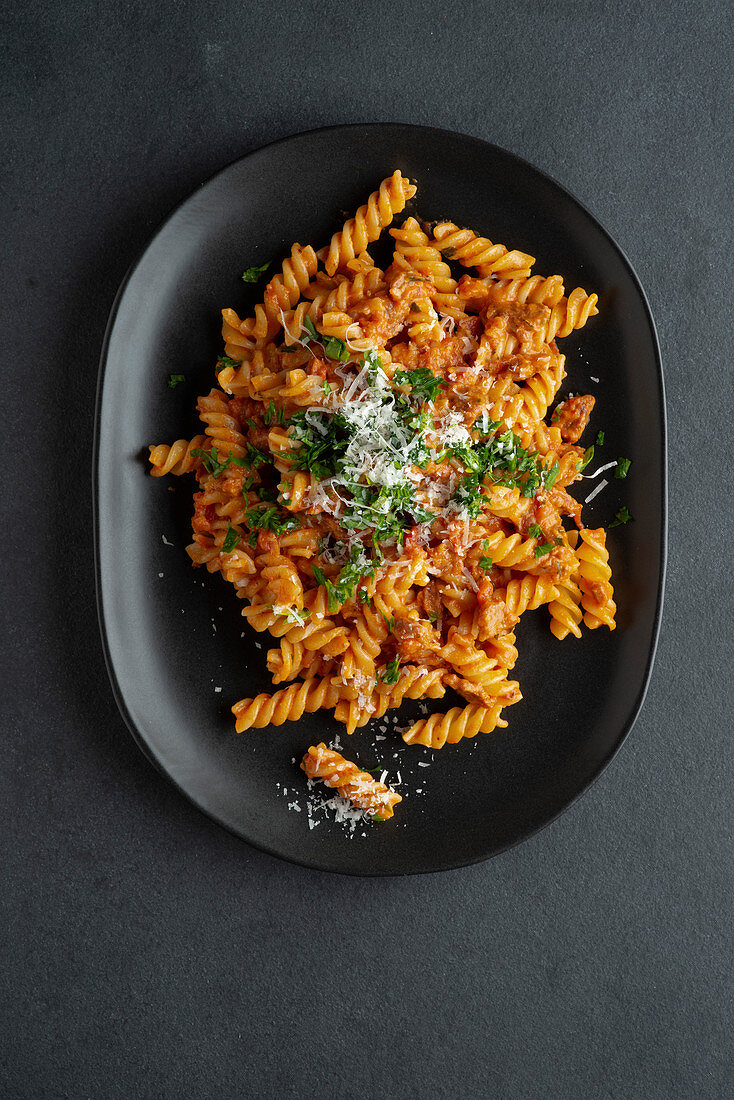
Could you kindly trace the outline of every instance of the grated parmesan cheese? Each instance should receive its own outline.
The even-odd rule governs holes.
[[[618,461],[614,460],[598,468],[597,470],[590,474],[581,474],[582,478],[595,478],[604,472],[618,465]]]
[[[584,503],[588,503],[602,491],[608,483],[608,479],[603,479],[600,483],[585,499]]]

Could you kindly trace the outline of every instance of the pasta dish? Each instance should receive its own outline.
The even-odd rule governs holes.
[[[615,606],[604,529],[583,527],[580,503],[570,493],[590,456],[579,443],[595,403],[591,395],[568,396],[551,410],[566,374],[558,343],[597,314],[597,296],[577,287],[567,294],[561,276],[532,274],[534,258],[446,221],[428,225],[411,216],[394,225],[417,188],[396,170],[321,251],[295,243],[250,317],[223,309],[224,353],[216,363],[216,386],[198,400],[202,434],[149,448],[153,476],[194,474],[197,481],[189,558],[234,585],[250,627],[273,636],[266,662],[276,690],[234,704],[236,731],[281,724],[326,707],[349,734],[408,699],[442,700],[449,691],[454,704],[412,723],[402,735],[406,743],[435,749],[506,726],[505,711],[521,699],[520,685],[510,676],[517,657],[515,627],[523,614],[544,607],[554,638],[581,637],[581,627],[615,629]],[[323,744],[309,747],[302,766],[309,779],[320,779],[378,818],[390,817],[399,795]],[[380,267],[368,249],[384,234],[392,249],[387,263]],[[256,281],[264,269],[247,269],[245,281]]]

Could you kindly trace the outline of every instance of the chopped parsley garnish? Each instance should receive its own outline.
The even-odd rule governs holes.
[[[546,490],[552,488],[560,471],[560,464],[556,458],[542,476],[543,485]]]
[[[232,527],[231,522],[228,522],[228,527],[222,546],[222,551],[228,553],[232,551],[240,541],[240,537],[235,529]]]
[[[329,580],[318,566],[312,564],[312,571],[317,583],[326,589],[328,598],[327,609],[329,613],[336,613],[346,600],[353,596],[358,585],[364,577],[370,577],[374,575],[374,565],[366,556],[362,547],[356,545],[351,547],[348,562],[341,570],[335,581]]]
[[[379,369],[382,369],[382,361],[374,349],[369,349],[364,353],[363,362],[371,375],[376,374]]]
[[[192,448],[191,454],[201,458],[202,463],[207,471],[215,477],[219,477],[222,472],[229,466],[231,459],[231,455],[222,461],[219,460],[216,448],[212,448],[210,452],[197,448]]]
[[[398,385],[407,384],[411,387],[411,397],[421,402],[433,403],[442,388],[446,386],[445,380],[437,377],[429,368],[424,367],[407,370],[396,370],[393,379]]]
[[[298,412],[289,420],[293,428],[292,438],[301,444],[296,449],[289,452],[287,456],[294,469],[308,470],[319,480],[323,480],[336,472],[349,440],[347,419],[338,413],[332,415],[314,412]]]
[[[487,503],[487,499],[482,492],[482,487],[479,474],[474,473],[464,476],[457,484],[453,498],[472,519],[478,518]]]
[[[480,557],[478,561],[478,565],[485,573],[490,571],[493,565],[493,561],[491,557],[485,555]]]
[[[274,401],[270,400],[263,416],[264,425],[268,426],[272,423],[279,424],[283,424],[284,414],[284,410],[281,408],[277,408]]]
[[[400,660],[399,656],[395,656],[386,666],[385,672],[382,676],[382,681],[386,684],[390,685],[398,683],[399,678]]]
[[[219,477],[231,464],[236,466],[245,468],[254,467],[271,461],[270,457],[248,444],[246,457],[242,458],[232,455],[231,450],[227,458],[220,460],[216,447],[207,452],[198,448],[193,448],[190,454],[200,457],[206,470],[215,477]],[[243,492],[253,484],[250,476],[243,485]]]
[[[617,461],[617,467],[614,474],[615,478],[622,479],[626,478],[631,464],[631,460],[627,458],[619,458]]]
[[[174,389],[177,385],[186,381],[186,376],[183,374],[170,374],[168,381],[168,387]]]
[[[577,467],[579,471],[585,469],[593,459],[595,451],[595,446],[592,444],[585,452],[581,462]]]
[[[242,275],[242,279],[245,283],[252,284],[257,283],[261,277],[270,266],[270,261],[260,266],[253,266],[246,268]]]
[[[543,539],[543,534],[542,530],[539,525],[535,523],[528,528],[528,532],[533,538],[538,539]]]
[[[499,422],[487,421],[485,425],[482,417],[474,424],[474,429],[487,433],[479,441],[469,445],[452,448],[446,453],[459,459],[470,473],[459,482],[454,499],[466,509],[472,518],[477,518],[485,505],[485,499],[480,491],[483,484],[518,488],[524,498],[533,498],[540,490],[552,488],[561,467],[556,459],[549,468],[545,466],[541,455],[537,452],[529,452],[521,446],[519,437],[509,429],[501,433],[497,430],[500,426]]]
[[[275,502],[278,498],[277,492],[273,489],[261,485],[257,487],[256,492],[258,498],[262,501]]]
[[[244,518],[251,529],[259,529],[271,531],[277,535],[294,528],[300,526],[300,522],[296,516],[291,514],[284,515],[275,504],[262,504],[247,510]]]
[[[398,547],[402,546],[406,527],[416,523],[432,522],[436,516],[413,499],[414,488],[410,483],[391,486],[375,486],[352,482],[346,486],[353,496],[340,517],[340,521],[347,530],[362,530],[369,527],[374,528],[374,536],[377,541],[395,537]]]
[[[267,463],[271,462],[271,457],[248,442],[247,447],[246,464],[254,468]]]
[[[303,626],[310,613],[310,609],[306,608],[299,609],[295,607],[274,606],[270,606],[276,613],[284,615],[288,622],[296,626]]]
[[[596,441],[595,439],[595,444],[599,446],[603,445],[605,441],[605,434],[603,430],[600,430],[597,434]]]
[[[368,815],[370,820],[379,821],[384,821],[387,819],[381,815],[377,813],[373,813]]]
[[[372,598],[366,588],[360,588],[357,594],[360,602],[368,606],[372,606]]]
[[[328,337],[323,340],[323,344],[324,350],[328,358],[344,362],[348,362],[350,358],[350,353],[344,341],[336,337]]]
[[[554,548],[555,542],[546,542],[534,548],[534,555],[536,559],[546,555]]]
[[[624,506],[618,510],[613,519],[608,525],[608,529],[610,529],[617,526],[626,524],[632,520],[633,518],[626,506]]]
[[[380,612],[386,624],[389,633],[392,633],[394,626],[395,620],[395,616],[388,617],[384,612]]]
[[[216,372],[219,372],[225,368],[230,367],[230,368],[239,369],[241,365],[239,362],[226,355],[218,358],[215,367]]]

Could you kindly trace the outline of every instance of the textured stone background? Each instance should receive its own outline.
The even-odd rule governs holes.
[[[734,1089],[731,1035],[732,762],[730,421],[732,406],[732,15],[728,3],[635,3],[395,4],[180,2],[102,4],[58,1],[6,7],[2,51],[4,291],[0,298],[6,443],[3,512],[6,593],[0,843],[3,849],[0,1084],[8,1097],[327,1097],[373,1095],[552,1098],[729,1097]],[[348,879],[293,867],[252,850],[208,821],[151,769],[135,747],[115,709],[103,664],[94,608],[90,493],[93,408],[99,350],[109,309],[126,269],[167,211],[224,163],[278,137],[323,124],[398,120],[442,126],[486,138],[529,159],[575,192],[627,251],[649,295],[661,342],[667,387],[670,442],[670,565],[661,642],[647,702],[630,739],[598,783],[568,814],[531,841],[489,863],[442,875],[394,880]]]

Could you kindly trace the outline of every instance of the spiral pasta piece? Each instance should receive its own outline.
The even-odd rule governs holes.
[[[580,623],[582,619],[581,602],[581,591],[573,578],[569,577],[564,581],[559,583],[557,596],[549,603],[549,610],[551,617],[550,629],[556,638],[563,640],[570,632],[577,638],[581,637]]]
[[[519,619],[528,610],[534,610],[556,598],[558,594],[558,590],[546,576],[538,576],[528,575],[520,579],[514,579],[509,582],[504,593],[504,601],[511,615]]]
[[[336,789],[340,795],[359,808],[382,819],[388,819],[393,816],[395,805],[402,801],[401,796],[384,784],[374,779],[369,773],[361,771],[357,765],[330,749],[323,742],[317,746],[311,746],[304,756],[301,766],[310,780],[319,780],[329,787]]]
[[[416,188],[396,170],[391,177],[382,181],[378,190],[371,194],[366,204],[360,207],[354,217],[347,221],[340,232],[333,235],[325,260],[325,267],[328,274],[333,275],[339,268],[343,268],[369,245],[378,238],[383,228],[389,226],[395,214],[402,211],[406,203],[416,193]]]
[[[313,712],[320,709],[334,707],[338,699],[338,694],[327,677],[310,679],[294,684],[271,695],[261,694],[255,697],[242,699],[231,708],[236,720],[235,727],[238,734],[250,728],[263,728],[269,725],[279,726],[288,721],[295,721],[302,717],[304,712]]]
[[[581,604],[584,610],[584,623],[591,630],[603,625],[614,631],[616,625],[615,621],[616,605],[613,599],[613,589],[610,582],[611,570],[608,564],[608,555],[605,532],[602,528],[581,530],[576,555],[579,563],[578,567],[577,578],[582,594]]]
[[[415,218],[409,216],[400,227],[389,231],[396,243],[396,253],[407,261],[410,269],[420,276],[426,277],[440,294],[455,294],[457,284],[452,275],[450,266],[443,260],[440,250],[432,243]]]
[[[510,251],[506,247],[479,236],[469,229],[462,229],[450,222],[443,222],[436,225],[433,230],[433,236],[442,254],[447,258],[454,259],[464,267],[475,267],[482,278],[502,273],[506,278],[509,272],[515,277],[526,277],[535,261],[534,257],[516,250]]]
[[[150,456],[149,460],[152,466],[151,475],[155,477],[161,477],[167,474],[171,474],[176,476],[188,473],[200,467],[201,461],[199,456],[192,455],[192,450],[203,449],[207,441],[206,436],[198,435],[189,441],[182,439],[176,441],[169,446],[165,444],[154,445],[149,447]]]
[[[444,714],[436,714],[413,724],[402,736],[406,744],[414,744],[433,749],[441,749],[446,743],[455,744],[464,738],[473,738],[479,733],[488,733],[499,727],[505,727],[508,723],[501,718],[502,707],[499,703],[489,708],[473,704],[463,708],[453,708]]]

